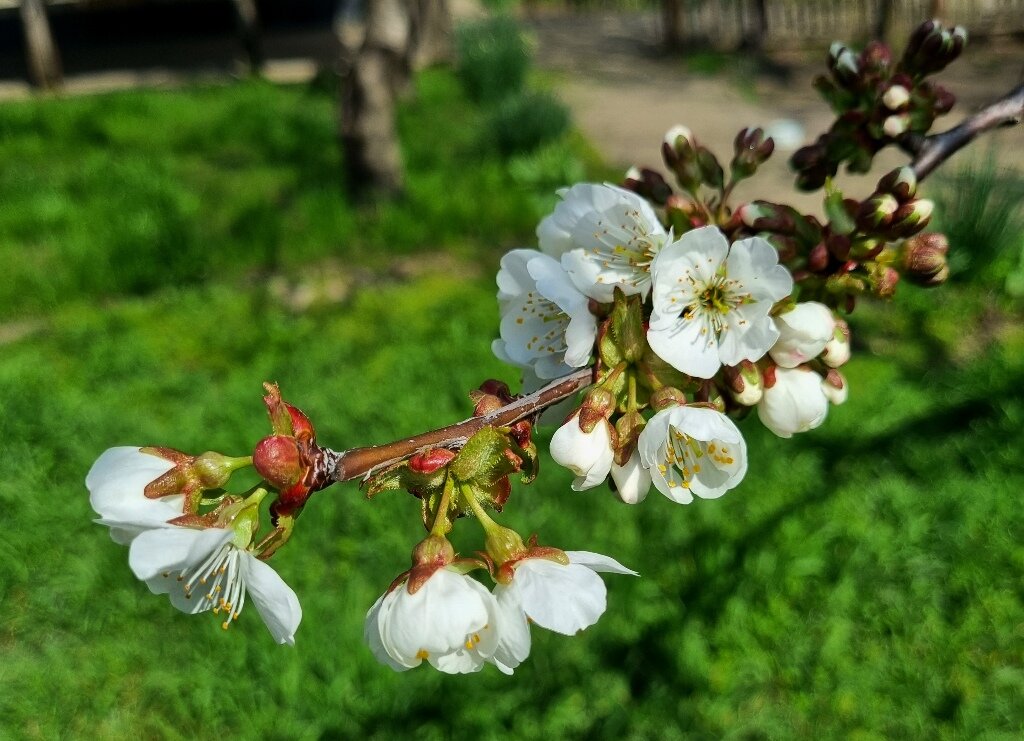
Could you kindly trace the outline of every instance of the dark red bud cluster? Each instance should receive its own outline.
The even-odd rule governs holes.
[[[960,54],[967,35],[961,28],[947,29],[930,20],[914,32],[900,61],[894,65],[890,48],[879,42],[871,42],[858,54],[838,42],[830,49],[828,61],[829,76],[816,78],[814,85],[838,115],[832,127],[812,144],[798,150],[789,161],[797,173],[797,186],[805,191],[821,187],[844,163],[850,172],[868,172],[876,152],[893,143],[906,143],[930,130],[937,116],[947,113],[956,101],[950,92],[924,78],[942,69]]]
[[[262,438],[253,452],[253,464],[259,474],[280,493],[271,506],[272,521],[276,524],[281,516],[297,516],[311,494],[331,484],[331,463],[325,451],[317,445],[314,427],[308,417],[300,410],[282,399],[277,384],[266,383],[267,394],[264,398],[275,434]]]

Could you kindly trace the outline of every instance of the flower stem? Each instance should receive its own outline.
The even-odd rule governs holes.
[[[454,489],[454,485],[453,481],[449,475],[445,482],[442,493],[435,512],[430,534],[436,537],[444,538],[449,528],[448,510],[451,503],[451,496]]]
[[[470,418],[458,423],[379,446],[366,447],[337,452],[328,449],[324,449],[325,455],[335,457],[335,463],[329,477],[334,483],[370,476],[386,467],[400,462],[420,451],[432,448],[454,448],[465,444],[472,435],[487,426],[505,427],[538,414],[548,407],[573,395],[578,391],[593,382],[593,369],[588,367],[562,378],[495,411],[483,416]]]

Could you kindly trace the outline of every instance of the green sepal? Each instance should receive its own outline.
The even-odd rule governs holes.
[[[610,336],[618,350],[622,360],[632,363],[640,359],[646,349],[646,336],[643,326],[643,308],[641,296],[637,294],[626,296],[617,286],[614,290],[614,302],[610,320],[610,326],[606,336]],[[608,363],[609,367],[613,367],[619,363]]]
[[[598,350],[601,363],[608,368],[613,368],[625,360],[612,332],[611,329],[612,320],[610,319],[603,323],[599,331]]]
[[[523,448],[513,444],[513,452],[522,460],[520,481],[524,484],[531,484],[536,478],[539,472],[539,453],[537,445],[531,440],[528,446]]]
[[[401,490],[405,488],[405,477],[408,472],[408,464],[406,460],[388,468],[383,471],[372,476],[363,484],[366,490],[366,495],[368,499],[387,491]]]
[[[649,349],[644,357],[638,378],[643,386],[652,391],[666,386],[691,391],[696,390],[696,386],[691,378],[677,370]]]
[[[826,183],[826,196],[824,200],[825,213],[829,220],[832,231],[837,234],[846,235],[852,234],[856,227],[855,221],[847,211],[843,203],[843,193],[833,185],[830,178]]]
[[[508,435],[489,425],[480,430],[471,437],[449,465],[449,471],[459,482],[468,483],[478,480],[490,481],[497,477],[506,476],[516,470],[504,453],[511,447]]]
[[[724,171],[721,165],[711,151],[704,147],[697,148],[697,159],[701,174],[702,181],[713,188],[720,189],[724,186]]]

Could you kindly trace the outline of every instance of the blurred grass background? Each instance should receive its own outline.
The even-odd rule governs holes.
[[[14,738],[822,738],[1018,738],[1024,723],[1024,515],[1019,504],[1024,485],[1024,331],[1009,277],[1020,264],[1022,227],[1012,205],[983,205],[984,172],[973,187],[939,174],[933,186],[948,197],[944,226],[966,229],[953,248],[975,252],[993,212],[1006,213],[998,255],[935,292],[904,288],[891,306],[860,305],[852,320],[857,353],[846,369],[852,396],[820,429],[784,442],[749,420],[750,474],[725,499],[680,507],[655,494],[635,509],[622,505],[605,489],[572,493],[569,474],[544,457],[544,476],[532,487],[517,486],[503,522],[560,547],[606,552],[641,572],[642,579],[609,576],[609,611],[595,627],[571,639],[536,630],[532,657],[509,679],[492,670],[460,679],[424,669],[399,675],[377,664],[361,643],[364,612],[400,570],[422,532],[415,500],[397,494],[366,502],[353,484],[317,494],[274,565],[299,594],[305,613],[294,649],[275,646],[251,606],[226,634],[211,616],[184,617],[132,578],[124,550],[95,525],[82,479],[97,454],[111,445],[153,444],[242,455],[268,430],[259,383],[271,379],[316,422],[322,442],[337,448],[383,442],[467,416],[466,392],[488,376],[512,376],[488,351],[497,326],[493,276],[505,248],[532,244],[536,220],[554,204],[553,189],[577,179],[609,177],[585,141],[563,126],[525,145],[500,146],[493,123],[514,97],[477,101],[451,72],[422,74],[400,120],[410,190],[404,203],[357,209],[342,192],[331,85],[276,87],[261,82],[4,104],[0,110],[0,251],[7,276],[0,284],[0,487],[5,526],[0,543],[0,736]],[[480,532],[464,521],[453,537],[464,553],[481,547]],[[967,204],[982,216],[963,228]]]

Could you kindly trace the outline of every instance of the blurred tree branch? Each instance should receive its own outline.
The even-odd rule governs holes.
[[[908,137],[900,143],[901,149],[915,157],[912,164],[918,179],[923,179],[946,160],[981,134],[997,128],[1019,124],[1024,116],[1024,84],[1021,84],[1001,98],[986,106],[950,130],[925,137]]]

